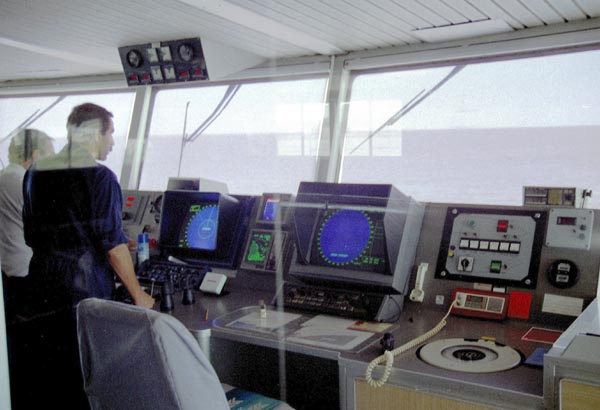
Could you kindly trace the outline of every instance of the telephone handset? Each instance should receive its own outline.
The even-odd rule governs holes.
[[[365,374],[365,378],[368,384],[373,387],[382,387],[387,381],[391,373],[394,357],[401,354],[422,343],[434,336],[442,330],[446,324],[446,320],[449,315],[456,304],[456,299],[452,301],[447,312],[437,325],[424,334],[412,340],[393,350],[386,350],[383,354],[371,361],[366,370]],[[385,366],[383,374],[381,378],[377,380],[372,378],[372,372],[376,366],[383,362],[385,362]]]

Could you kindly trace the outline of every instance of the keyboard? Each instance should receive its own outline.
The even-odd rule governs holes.
[[[181,291],[189,287],[197,291],[205,275],[211,269],[205,266],[195,265],[189,264],[185,265],[162,260],[154,260],[150,259],[142,263],[137,271],[137,276],[140,284],[148,286],[162,286],[165,282],[169,281],[173,283],[174,291]]]

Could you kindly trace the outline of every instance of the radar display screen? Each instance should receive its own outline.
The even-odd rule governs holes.
[[[314,236],[310,262],[315,265],[381,273],[385,273],[387,268],[385,244],[385,237],[383,225],[383,213],[372,212],[344,209],[346,210],[331,210],[325,211],[320,219],[317,230]]]
[[[186,248],[206,250],[215,250],[217,245],[218,219],[218,204],[199,205],[195,204],[190,206],[182,229],[179,236],[178,245],[179,248]]]

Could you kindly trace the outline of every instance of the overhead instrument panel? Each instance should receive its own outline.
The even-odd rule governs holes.
[[[189,38],[187,39],[166,41],[119,47],[119,53],[128,85],[131,86],[200,80],[208,80],[208,73],[202,45],[199,38]]]
[[[448,279],[532,288],[536,286],[541,250],[547,215],[540,211],[481,208],[466,208],[450,207],[447,211],[435,277],[441,279]]]

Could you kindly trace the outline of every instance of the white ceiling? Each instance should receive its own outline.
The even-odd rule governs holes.
[[[600,0],[226,0],[0,0],[0,81],[55,78],[118,73],[122,70],[117,48],[122,46],[194,37],[221,43],[269,59],[316,55],[327,55],[420,43],[422,36],[414,31],[438,27],[459,29],[466,23],[488,20],[500,20],[513,30],[579,21],[600,16]]]

